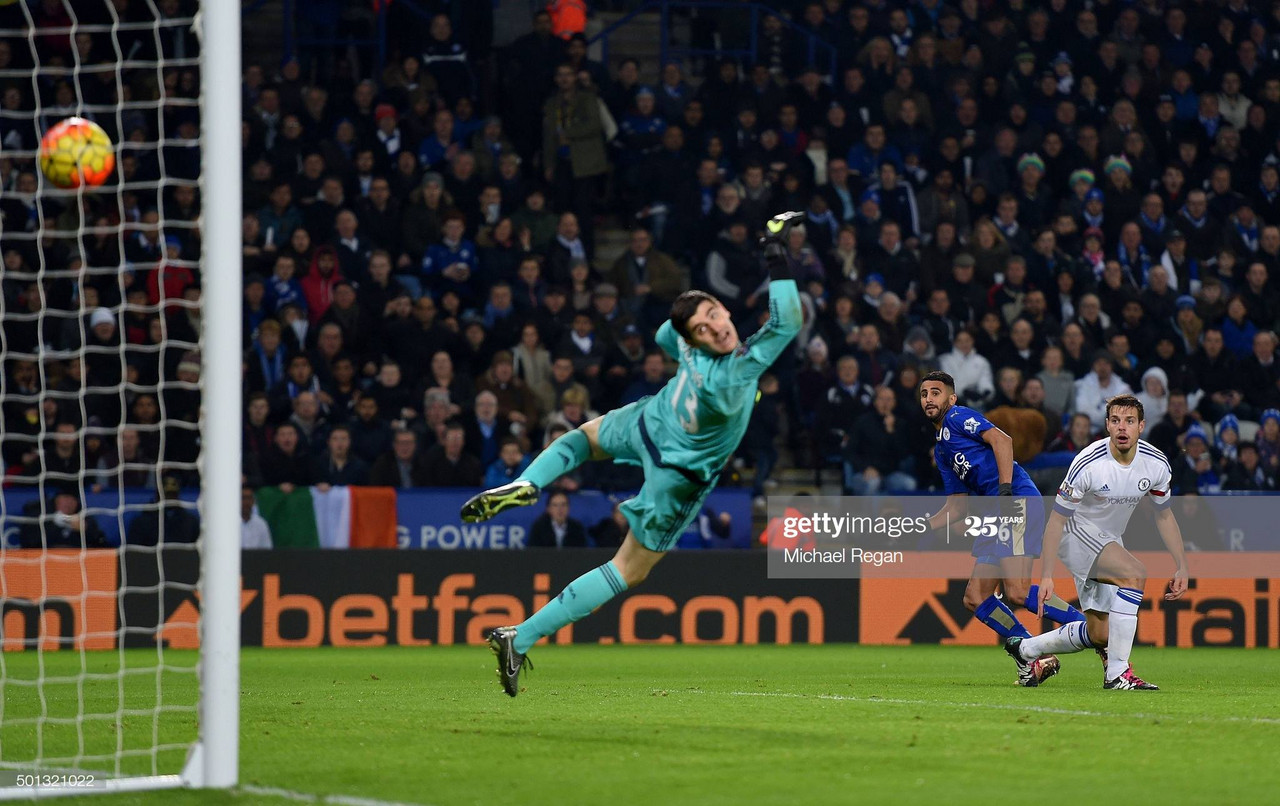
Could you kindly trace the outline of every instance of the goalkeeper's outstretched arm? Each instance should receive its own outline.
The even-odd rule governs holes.
[[[768,240],[764,252],[764,262],[770,277],[768,288],[770,316],[766,323],[746,342],[747,350],[741,359],[755,365],[761,373],[770,366],[799,332],[803,324],[803,311],[796,282],[792,277],[790,264],[784,247],[776,240]]]

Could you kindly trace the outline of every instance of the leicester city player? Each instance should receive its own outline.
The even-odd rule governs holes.
[[[758,332],[742,343],[727,309],[713,296],[701,291],[687,291],[673,303],[670,319],[661,326],[655,338],[660,347],[680,364],[678,374],[655,395],[610,412],[560,437],[543,451],[514,482],[478,494],[461,507],[464,522],[485,520],[508,508],[536,503],[541,489],[589,459],[611,459],[643,466],[645,481],[637,496],[620,505],[631,529],[613,559],[573,581],[558,596],[520,625],[495,629],[488,640],[498,657],[498,673],[508,696],[518,694],[518,675],[527,660],[526,653],[538,640],[583,617],[627,589],[641,583],[697,515],[723,467],[745,434],[756,396],[757,381],[800,331],[803,314],[797,287],[791,276],[784,246],[791,223],[803,214],[786,213],[768,221],[764,254],[771,281],[768,287],[770,317]]]
[[[1033,560],[1039,555],[1044,521],[1043,503],[1027,472],[1013,459],[1012,439],[974,409],[957,405],[953,379],[948,373],[937,371],[926,374],[919,385],[920,405],[936,430],[935,460],[949,499],[947,505],[930,520],[934,529],[964,516],[958,495],[1005,496],[997,519],[975,522],[972,531],[976,531],[972,552],[976,561],[964,597],[965,606],[1004,640],[1012,636],[1031,637],[1007,604],[1037,606],[1038,592],[1029,585]],[[1046,655],[1028,663],[1016,657],[1019,685],[1035,686],[1058,671],[1057,657]],[[1060,623],[1083,621],[1084,615],[1055,595],[1046,603],[1045,614]],[[997,584],[1003,591],[1003,601],[996,593]]]

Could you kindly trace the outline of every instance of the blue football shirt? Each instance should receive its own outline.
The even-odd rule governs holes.
[[[993,497],[999,493],[999,476],[994,451],[982,438],[982,433],[995,427],[983,414],[965,406],[952,406],[944,416],[941,429],[936,432],[935,459],[947,494],[970,494]],[[1019,496],[1038,496],[1039,492],[1024,469],[1014,461],[1012,478],[1013,494]]]

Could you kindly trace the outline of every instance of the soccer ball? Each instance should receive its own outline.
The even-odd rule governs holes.
[[[112,143],[104,130],[92,121],[78,117],[71,117],[60,122],[46,132],[41,141],[40,160],[42,172],[51,183],[59,188],[73,189],[83,186],[100,186],[107,180],[115,166],[115,156]]]

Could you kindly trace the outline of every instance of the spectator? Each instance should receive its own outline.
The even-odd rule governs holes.
[[[464,304],[472,304],[478,299],[479,279],[476,275],[479,267],[476,247],[471,241],[464,239],[465,219],[461,214],[451,213],[444,220],[441,231],[442,238],[440,243],[428,247],[422,262],[422,283],[425,290],[429,290],[438,299],[449,291],[455,293]]]
[[[963,330],[956,334],[952,351],[939,356],[939,368],[955,379],[958,400],[960,404],[982,409],[995,392],[991,367],[987,359],[976,353],[974,336],[970,330]]]
[[[95,518],[83,515],[79,492],[69,487],[56,489],[49,502],[50,513],[44,515],[40,501],[33,501],[23,507],[23,517],[36,521],[23,523],[18,530],[18,544],[25,549],[79,549],[107,547],[106,537]]]
[[[181,483],[177,475],[165,474],[154,505],[139,513],[127,529],[126,542],[128,546],[159,546],[196,543],[200,536],[200,521],[194,509],[194,503],[189,504],[180,500]]]
[[[816,443],[833,449],[848,447],[851,427],[860,415],[870,408],[874,395],[873,387],[860,381],[860,364],[853,355],[844,355],[836,361],[836,381],[828,388],[818,413],[816,424]]]
[[[1244,400],[1238,360],[1226,350],[1222,330],[1211,325],[1204,330],[1199,350],[1191,357],[1191,368],[1199,382],[1204,394],[1197,409],[1206,420],[1215,421],[1227,413],[1248,414],[1247,408],[1240,408]]]
[[[486,488],[492,488],[512,482],[528,467],[530,460],[525,454],[521,447],[519,440],[513,436],[506,436],[502,438],[497,459],[488,466],[483,483]]]
[[[1222,486],[1222,490],[1239,491],[1270,491],[1275,489],[1275,480],[1261,465],[1257,446],[1251,442],[1242,442],[1238,449],[1238,461],[1232,464],[1228,470]]]
[[[379,416],[379,406],[376,398],[369,395],[363,395],[354,403],[354,416],[346,425],[351,441],[351,453],[371,465],[390,448],[392,440],[392,432],[387,422]]]
[[[269,526],[257,510],[255,494],[251,487],[244,485],[241,491],[241,550],[269,549],[273,548],[272,538]]]
[[[566,63],[556,68],[554,80],[557,92],[545,102],[543,113],[543,159],[546,180],[553,185],[558,209],[575,213],[584,230],[585,241],[591,242],[592,203],[597,177],[606,172],[608,168],[599,103],[594,93],[580,91],[577,86],[577,76],[573,67]]]
[[[1219,492],[1221,488],[1221,479],[1216,469],[1206,433],[1199,424],[1190,427],[1184,436],[1183,456],[1173,463],[1172,491],[1175,495],[1190,494],[1211,494]]]
[[[28,461],[23,470],[23,475],[33,484],[44,478],[55,484],[72,485],[77,484],[83,465],[80,440],[78,436],[79,430],[74,422],[61,421],[55,426],[53,436],[46,439],[42,450]]]
[[[518,436],[513,430],[511,422],[499,412],[497,395],[490,391],[481,391],[475,396],[473,409],[462,416],[465,432],[465,449],[469,454],[478,458],[483,468],[487,468],[497,460],[501,441],[507,436]]]
[[[580,311],[574,315],[572,330],[563,336],[558,349],[558,354],[571,356],[576,374],[585,378],[594,379],[599,375],[605,352],[605,344],[595,331],[595,323],[590,314],[584,311]]]
[[[538,421],[538,405],[536,396],[522,380],[516,376],[513,356],[510,351],[502,350],[495,353],[489,369],[478,381],[476,387],[478,392],[491,392],[497,397],[499,415],[506,418],[514,425],[524,431]]]
[[[598,413],[590,408],[590,398],[586,388],[579,384],[573,384],[561,394],[559,408],[549,416],[546,423],[548,431],[555,426],[561,426],[567,430],[572,430],[597,417]]]
[[[1106,401],[1119,394],[1131,394],[1131,388],[1114,373],[1114,367],[1112,355],[1105,351],[1097,351],[1094,356],[1091,371],[1075,383],[1075,405],[1076,411],[1089,415],[1093,431],[1100,431],[1104,428]]]
[[[667,382],[668,376],[664,354],[658,350],[651,350],[645,354],[639,377],[634,378],[623,391],[618,403],[619,407],[648,396],[657,394]]]
[[[1247,403],[1254,409],[1259,411],[1272,407],[1280,398],[1280,362],[1276,361],[1276,348],[1280,344],[1274,332],[1268,330],[1256,333],[1253,338],[1251,353],[1241,364],[1241,386]]]
[[[1143,404],[1146,426],[1142,435],[1148,434],[1155,424],[1163,420],[1168,410],[1170,393],[1168,375],[1164,370],[1158,367],[1150,367],[1142,375],[1137,397]]]
[[[260,463],[263,482],[269,486],[278,486],[287,493],[292,492],[295,487],[311,485],[314,481],[310,458],[302,447],[296,426],[289,421],[277,426],[272,444],[261,458]]]
[[[587,546],[586,531],[582,523],[570,516],[570,504],[568,495],[560,491],[555,491],[549,494],[545,512],[535,520],[531,526],[528,545],[532,548],[578,548]]]
[[[149,456],[144,449],[138,430],[134,428],[125,428],[120,431],[117,449],[103,455],[97,465],[98,475],[93,487],[94,493],[104,489],[147,488],[154,489],[158,480],[155,469],[155,457]],[[259,412],[263,412],[265,406],[259,405]]]
[[[912,473],[911,460],[906,441],[901,436],[904,418],[896,411],[897,397],[891,388],[883,387],[876,390],[871,411],[865,412],[854,421],[844,460],[845,493],[860,496],[911,491],[917,487]]]
[[[675,298],[685,290],[686,279],[681,269],[669,255],[653,248],[653,234],[642,228],[636,228],[630,235],[627,249],[613,264],[607,279],[618,289],[624,308],[647,327],[656,329],[666,317]]]
[[[293,400],[293,412],[288,421],[297,431],[301,448],[305,452],[309,452],[314,448],[318,449],[326,441],[329,428],[327,421],[322,413],[318,397],[314,392],[302,391]]]
[[[418,437],[412,430],[402,429],[395,432],[391,442],[391,448],[376,459],[370,471],[370,485],[383,486],[401,488],[421,487],[430,485],[426,469],[417,450],[418,444]]]
[[[430,36],[424,47],[421,59],[423,67],[435,80],[450,107],[460,98],[470,98],[475,96],[474,78],[465,44],[455,39],[452,23],[448,14],[436,14],[430,21]]]
[[[328,432],[327,449],[317,457],[313,475],[316,485],[324,487],[331,485],[365,485],[369,483],[369,465],[360,457],[352,454],[352,434],[346,426],[338,425]]]
[[[1050,452],[1068,452],[1072,454],[1077,454],[1094,441],[1095,434],[1090,417],[1083,413],[1076,413],[1070,417],[1067,427],[1050,442],[1046,450]]]
[[[453,418],[447,422],[444,428],[443,440],[429,449],[424,457],[423,479],[425,486],[438,487],[478,487],[483,477],[483,469],[478,458],[464,451],[466,429],[462,422]]]

